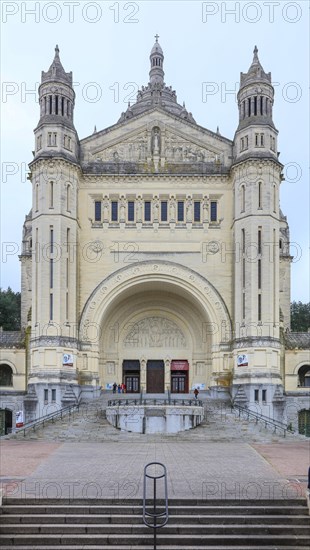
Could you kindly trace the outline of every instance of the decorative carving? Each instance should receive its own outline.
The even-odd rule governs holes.
[[[169,215],[170,221],[175,221],[176,219],[176,201],[174,197],[171,197],[169,205]]]
[[[157,196],[155,196],[153,200],[153,221],[157,222],[159,218],[159,200]]]
[[[137,222],[141,222],[142,220],[143,203],[142,200],[141,196],[138,196],[136,203],[136,218]]]
[[[126,140],[113,146],[107,148],[100,152],[95,152],[94,155],[97,159],[98,158],[104,162],[120,162],[124,161],[141,162],[145,162],[147,155],[147,146],[146,133],[137,136],[126,141]]]
[[[208,222],[209,215],[208,217],[209,209],[209,198],[208,196],[204,196],[203,201],[203,222],[207,222],[206,223]]]
[[[125,222],[126,218],[126,200],[124,196],[123,195],[120,199],[120,222]]]
[[[171,162],[211,162],[215,161],[215,153],[205,148],[199,146],[175,134],[171,133],[167,133],[165,144],[166,142],[165,153],[166,159]]]
[[[159,156],[161,151],[161,135],[160,128],[158,127],[154,127],[152,131],[152,154],[155,156]]]
[[[167,161],[173,163],[177,162],[192,163],[208,162],[209,163],[216,162],[219,158],[220,154],[210,150],[198,143],[194,143],[181,136],[169,131],[165,133],[165,139],[163,140],[162,132],[159,126],[154,126],[147,134],[146,130],[135,135],[125,140],[107,147],[101,151],[96,150],[92,153],[94,157],[104,162],[145,162],[149,156],[158,157],[165,157]]]
[[[193,219],[193,203],[191,197],[189,196],[186,201],[186,221],[190,223]]]
[[[149,317],[151,318],[146,318],[140,321],[133,326],[128,333],[124,341],[124,347],[147,348],[154,347],[177,348],[186,348],[186,341],[183,333],[175,323],[164,318],[158,317]]]
[[[104,222],[108,222],[109,220],[109,213],[110,205],[109,198],[106,196],[105,195],[103,202],[103,220]]]

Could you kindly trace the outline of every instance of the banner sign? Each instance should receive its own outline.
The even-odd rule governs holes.
[[[248,366],[248,355],[244,354],[242,354],[237,356],[237,366],[239,367]]]
[[[68,367],[73,367],[73,364],[74,358],[73,354],[63,354],[63,366]]]
[[[178,371],[185,370],[189,370],[189,365],[187,360],[172,360],[171,363],[171,371]]]
[[[23,411],[17,411],[16,414],[16,428],[22,427],[24,424],[24,416]]]

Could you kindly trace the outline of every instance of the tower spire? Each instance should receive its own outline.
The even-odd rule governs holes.
[[[164,58],[163,51],[158,41],[159,36],[157,33],[155,36],[155,42],[153,47],[151,51],[150,58],[151,66],[149,75],[150,77],[150,84],[155,84],[164,85],[164,77],[163,64]]]

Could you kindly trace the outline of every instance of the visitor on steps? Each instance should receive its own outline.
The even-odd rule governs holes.
[[[200,391],[196,388],[195,387],[194,394],[196,400],[197,400],[199,392]]]

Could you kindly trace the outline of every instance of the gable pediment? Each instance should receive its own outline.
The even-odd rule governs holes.
[[[232,142],[201,127],[176,118],[158,109],[154,109],[153,111],[112,127],[104,131],[94,135],[81,142],[82,158],[88,162],[113,163],[123,163],[154,164],[161,167],[168,164],[182,164],[186,165],[201,163],[220,163],[227,166],[230,162]]]

